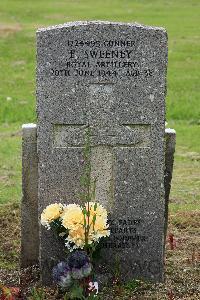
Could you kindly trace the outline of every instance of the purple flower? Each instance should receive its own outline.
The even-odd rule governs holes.
[[[88,256],[86,252],[82,251],[75,251],[68,256],[68,260],[67,261],[72,273],[71,273],[73,278],[76,279],[81,279],[81,278],[89,276],[92,270],[92,266],[90,262],[90,258]]]
[[[65,262],[59,262],[53,269],[52,273],[54,282],[58,284],[60,286],[64,288],[70,286],[72,278],[71,277],[71,271],[67,263]]]
[[[90,275],[92,270],[92,266],[91,263],[86,263],[82,268],[83,276],[86,277]]]
[[[72,268],[80,268],[84,266],[85,264],[90,262],[90,259],[85,251],[80,251],[79,250],[72,252],[68,257],[67,262],[69,267]]]
[[[60,262],[53,268],[52,273],[54,282],[58,284],[60,287],[65,288],[69,288],[73,281],[73,279],[78,280],[79,280],[85,277],[89,276],[92,270],[92,266],[90,262],[90,258],[88,256],[86,252],[77,250],[70,254],[67,259],[67,262],[61,261],[63,262]]]

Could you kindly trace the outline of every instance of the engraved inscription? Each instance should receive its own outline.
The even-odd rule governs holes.
[[[147,237],[145,235],[141,235],[139,232],[138,227],[143,223],[143,219],[119,219],[115,220],[111,219],[109,221],[111,234],[109,240],[105,241],[102,246],[104,248],[129,248],[136,247],[141,243],[147,241]]]
[[[65,57],[59,65],[59,67],[55,65],[50,67],[49,71],[49,75],[55,77],[61,77],[65,76],[68,77],[72,76],[75,77],[102,78],[106,79],[111,78],[135,78],[135,80],[139,78],[143,79],[143,80],[153,76],[155,71],[154,67],[150,66],[142,60],[142,56],[139,61],[135,54],[136,42],[132,40],[105,40],[101,41],[97,40],[86,41],[76,40],[68,40],[67,43],[68,50],[66,52]]]

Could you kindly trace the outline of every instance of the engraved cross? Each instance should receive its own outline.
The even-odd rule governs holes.
[[[86,129],[90,126],[91,132],[91,136],[92,156],[91,160],[92,172],[91,176],[97,178],[96,197],[98,201],[107,205],[112,202],[114,197],[112,188],[113,186],[113,149],[117,147],[128,148],[150,148],[150,130],[151,128],[149,124],[120,124],[115,113],[114,108],[115,103],[112,92],[113,86],[110,84],[91,84],[89,87],[89,98],[87,110],[88,114],[88,124],[54,124],[54,148],[79,148],[84,146],[84,138]]]

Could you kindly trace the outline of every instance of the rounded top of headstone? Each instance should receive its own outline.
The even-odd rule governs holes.
[[[131,28],[129,27],[131,27],[149,30],[157,31],[161,31],[166,33],[166,29],[162,27],[159,27],[149,26],[137,23],[132,23],[118,22],[104,21],[97,20],[95,21],[77,21],[69,22],[62,24],[60,24],[43,28],[38,28],[37,33],[38,33],[46,31],[51,31],[59,29],[70,28],[72,28],[84,26],[104,26],[104,25],[108,26],[112,26],[117,27],[117,26],[121,27],[122,26]]]

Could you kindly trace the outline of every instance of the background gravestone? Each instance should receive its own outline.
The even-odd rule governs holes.
[[[21,266],[26,267],[38,263],[39,249],[39,237],[38,214],[38,168],[37,145],[37,128],[36,124],[24,124],[22,127],[22,191],[21,216]]]
[[[131,24],[103,22],[75,22],[38,30],[37,35],[37,103],[38,122],[39,194],[39,213],[48,204],[56,202],[70,203],[79,202],[77,196],[80,191],[81,161],[85,130],[90,125],[92,138],[92,175],[98,177],[97,198],[110,212],[111,237],[103,246],[102,254],[106,268],[99,268],[99,273],[109,273],[119,263],[121,274],[125,280],[135,277],[142,277],[155,280],[163,280],[164,232],[164,212],[165,208],[164,185],[164,140],[165,106],[167,52],[167,36],[164,29]],[[40,227],[40,259],[43,283],[51,282],[51,268],[63,255],[51,232]]]

